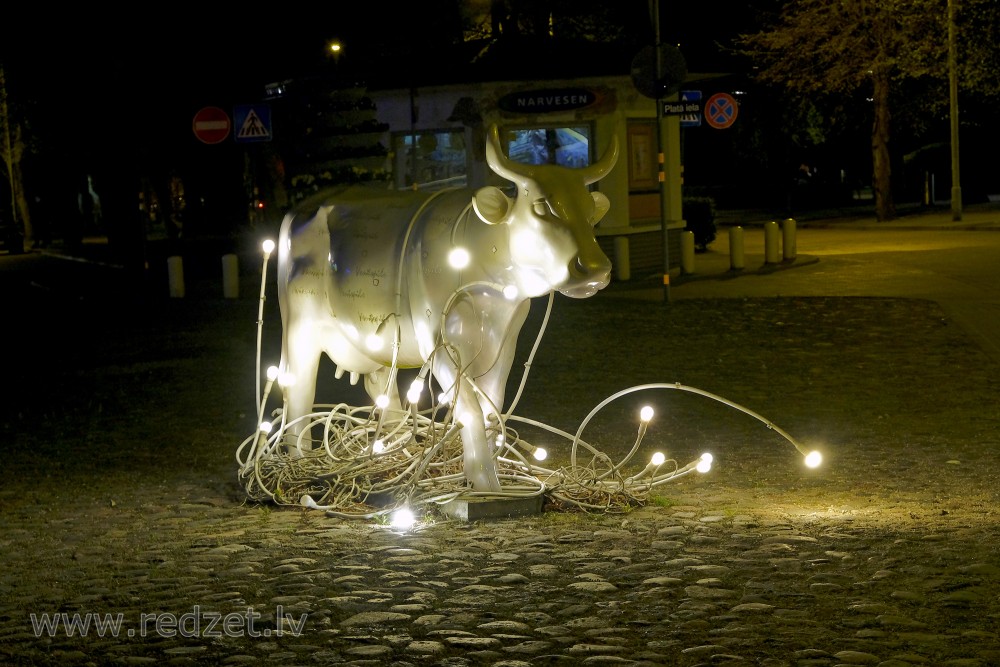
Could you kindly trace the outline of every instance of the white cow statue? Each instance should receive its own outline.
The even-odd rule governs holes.
[[[281,369],[295,379],[285,390],[286,424],[313,411],[320,358],[325,352],[336,365],[338,378],[348,371],[353,384],[362,376],[369,396],[389,395],[392,409],[401,407],[393,368],[428,368],[443,391],[455,397],[454,414],[460,424],[465,478],[475,492],[501,490],[487,425],[499,417],[519,332],[529,312],[530,299],[556,291],[574,298],[590,297],[609,283],[611,264],[595,239],[593,229],[610,207],[606,196],[587,187],[608,174],[618,158],[617,137],[597,163],[581,168],[514,163],[503,154],[497,127],[491,127],[486,144],[486,159],[493,172],[517,185],[514,199],[497,187],[445,190],[431,193],[346,186],[317,194],[291,211],[281,224],[277,265],[282,331]],[[289,431],[301,435],[302,425]]]

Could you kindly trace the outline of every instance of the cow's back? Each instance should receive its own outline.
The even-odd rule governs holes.
[[[395,313],[407,318],[407,278],[423,279],[426,269],[423,265],[428,239],[449,234],[462,208],[472,199],[467,191],[431,193],[377,189],[363,186],[349,186],[323,192],[301,203],[286,218],[281,231],[279,262],[279,294],[285,327],[299,313],[310,313],[311,317],[330,317],[353,338],[361,340]],[[411,345],[404,345],[404,356],[411,357],[414,350]]]

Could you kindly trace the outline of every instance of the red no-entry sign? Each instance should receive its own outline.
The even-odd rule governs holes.
[[[195,136],[205,144],[216,144],[225,140],[229,135],[231,127],[231,122],[227,112],[217,107],[204,107],[195,114],[192,126]]]

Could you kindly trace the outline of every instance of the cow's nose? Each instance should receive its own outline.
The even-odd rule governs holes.
[[[602,280],[606,286],[611,267],[610,261],[603,255],[599,258],[592,258],[588,261],[579,255],[570,263],[569,270],[570,276],[577,281],[591,281],[596,279]]]

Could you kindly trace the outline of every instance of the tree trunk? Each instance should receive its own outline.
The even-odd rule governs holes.
[[[873,93],[874,115],[872,132],[873,188],[875,198],[876,220],[885,221],[894,219],[896,214],[892,191],[890,154],[889,149],[890,130],[889,89],[889,78],[884,66],[876,65],[873,71]]]

